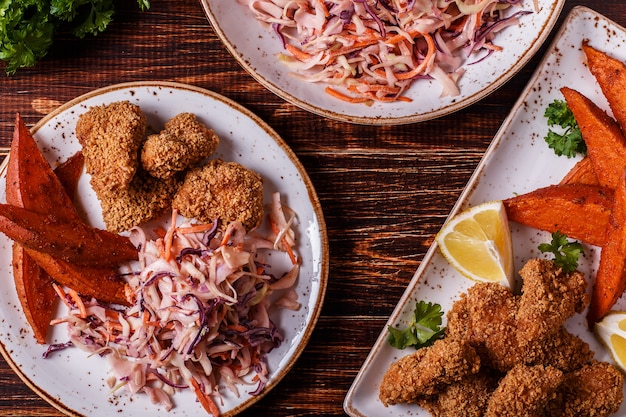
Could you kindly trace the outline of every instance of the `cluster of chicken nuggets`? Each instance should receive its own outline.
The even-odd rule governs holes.
[[[588,303],[585,278],[581,272],[565,273],[550,260],[532,259],[519,271],[523,281],[522,295],[515,295],[507,288],[495,283],[480,283],[473,286],[455,302],[448,313],[445,337],[393,363],[385,374],[380,387],[379,396],[385,406],[400,403],[416,403],[430,412],[432,416],[497,417],[539,417],[608,416],[618,411],[623,400],[623,375],[613,365],[596,360],[588,344],[568,331],[563,324],[568,318],[583,311]]]
[[[121,232],[160,216],[169,210],[176,209],[182,215],[203,222],[210,222],[216,219],[226,222],[239,221],[249,230],[258,226],[262,221],[263,211],[262,181],[259,175],[236,162],[226,162],[219,159],[207,160],[218,148],[219,138],[212,130],[204,125],[192,113],[181,113],[170,119],[159,133],[147,134],[147,120],[140,107],[127,101],[121,101],[104,105],[91,107],[87,112],[80,115],[76,127],[77,136],[82,148],[87,172],[91,175],[90,183],[100,201],[106,227],[109,231]]]

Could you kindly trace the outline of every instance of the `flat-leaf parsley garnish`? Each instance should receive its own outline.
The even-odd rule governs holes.
[[[418,349],[430,345],[436,340],[442,337],[445,330],[441,328],[443,312],[439,304],[429,302],[419,301],[416,305],[410,324],[406,329],[398,329],[388,325],[389,333],[389,343],[394,347],[398,349],[403,349],[412,346]]]
[[[576,270],[578,266],[578,260],[581,253],[583,253],[583,246],[578,242],[569,242],[566,235],[558,231],[552,233],[552,239],[550,243],[543,243],[538,246],[538,248],[541,252],[555,254],[554,262],[566,272],[571,272]]]
[[[586,145],[584,141],[579,127],[572,112],[563,100],[556,99],[546,107],[544,115],[548,120],[547,122],[549,126],[559,126],[558,132],[550,128],[547,134],[544,138],[550,148],[559,156],[566,156],[570,158],[580,154],[585,155],[587,151]]]

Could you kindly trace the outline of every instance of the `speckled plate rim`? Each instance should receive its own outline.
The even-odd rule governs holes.
[[[525,48],[522,52],[515,50],[517,44],[508,46],[509,50],[500,53],[511,54],[508,61],[494,72],[489,66],[494,64],[489,58],[477,64],[470,66],[466,65],[466,72],[475,71],[479,79],[479,73],[493,71],[486,82],[481,82],[480,88],[470,94],[464,93],[463,86],[459,96],[443,99],[437,97],[441,91],[441,87],[435,83],[422,84],[416,83],[411,89],[428,89],[430,93],[424,96],[407,93],[415,102],[423,100],[433,107],[419,111],[411,111],[411,103],[374,103],[380,108],[371,114],[364,115],[362,104],[349,104],[339,110],[332,109],[343,106],[337,100],[329,98],[324,104],[310,102],[312,94],[317,95],[326,86],[318,83],[314,86],[290,88],[283,80],[288,78],[289,70],[282,67],[267,51],[245,45],[237,45],[229,35],[230,25],[222,25],[213,8],[223,5],[216,0],[199,0],[214,31],[230,53],[249,74],[268,90],[287,101],[311,113],[336,120],[355,124],[372,125],[391,125],[415,123],[435,119],[458,111],[475,103],[489,95],[502,86],[523,68],[544,43],[558,19],[566,0],[539,0],[543,20],[533,23],[539,27],[535,34],[522,39]],[[274,59],[276,65],[270,69],[264,69],[266,59]],[[256,35],[255,41],[264,37],[261,29]],[[260,24],[250,16],[251,24]]]
[[[543,140],[548,128],[543,112],[545,108],[554,98],[563,99],[558,88],[565,86],[580,88],[583,93],[610,112],[594,79],[586,70],[583,53],[580,47],[583,38],[595,35],[601,36],[599,48],[607,48],[606,33],[612,34],[626,47],[626,30],[604,16],[584,6],[575,6],[568,15],[531,78],[497,133],[448,216],[453,217],[464,209],[484,202],[506,198],[558,182],[580,158],[556,157]],[[445,259],[434,242],[427,252],[381,332],[344,398],[344,410],[350,417],[428,417],[430,414],[416,405],[396,405],[384,407],[378,397],[378,386],[389,365],[401,357],[411,353],[410,349],[403,351],[389,347],[387,326],[403,326],[408,322],[416,301],[422,300],[440,303],[444,312],[474,283],[460,275]],[[515,270],[519,270],[528,259],[539,256],[536,246],[551,239],[548,233],[512,223],[511,228],[514,246]],[[569,319],[566,327],[590,345],[598,360],[612,361],[609,353],[587,328],[584,312]],[[584,243],[588,263],[578,266],[588,277],[597,267],[600,251]],[[626,417],[626,403],[623,403],[615,417]],[[626,298],[623,297],[615,307],[626,310]],[[626,62],[626,48],[620,49],[622,59]],[[576,66],[567,66],[575,60]]]
[[[175,82],[159,81],[142,81],[117,84],[97,89],[77,97],[63,104],[42,118],[30,130],[36,139],[39,131],[61,114],[74,108],[89,99],[122,90],[129,90],[142,88],[165,89],[184,91],[204,96],[208,100],[213,100],[229,107],[242,117],[248,119],[267,134],[267,139],[275,142],[285,154],[296,170],[306,189],[314,219],[315,227],[311,231],[319,241],[315,243],[313,258],[317,264],[312,266],[312,278],[316,281],[306,285],[312,295],[308,305],[309,311],[306,321],[296,337],[298,341],[296,345],[289,348],[286,357],[280,361],[280,368],[271,376],[260,395],[248,397],[239,404],[228,410],[224,410],[221,416],[226,417],[233,416],[243,411],[259,401],[273,389],[292,368],[304,350],[319,319],[327,286],[329,266],[328,239],[326,227],[321,205],[312,183],[306,171],[295,154],[282,138],[267,124],[253,113],[234,101],[214,92],[199,87]],[[53,407],[70,416],[90,416],[90,413],[83,414],[67,406],[58,396],[43,389],[36,383],[31,372],[25,371],[14,359],[4,339],[4,335],[0,340],[0,352],[10,367],[27,386]],[[199,404],[192,414],[166,412],[156,407],[148,411],[153,415],[201,415],[205,414]],[[0,176],[4,179],[8,162],[8,156],[0,166]],[[30,334],[27,337],[35,344],[34,340]]]

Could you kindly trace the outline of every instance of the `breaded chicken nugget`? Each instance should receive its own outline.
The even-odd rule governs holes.
[[[543,339],[552,335],[564,324],[566,320],[576,313],[581,313],[589,302],[589,296],[586,291],[587,285],[584,274],[580,272],[566,273],[552,261],[541,259],[530,259],[519,272],[523,280],[522,293],[517,314],[518,338],[519,344],[522,349],[529,345],[539,343]]]
[[[497,386],[499,376],[491,373],[483,369],[478,373],[469,375],[459,381],[444,387],[438,395],[429,396],[418,399],[418,404],[430,412],[431,416],[436,417],[483,417],[486,410],[490,396]]]
[[[541,365],[530,366],[517,365],[504,376],[489,399],[485,417],[538,417],[543,415],[543,411],[548,402],[556,398],[556,391],[564,379],[564,373],[555,368]]]
[[[190,170],[186,175],[183,184],[175,196],[172,205],[182,215],[188,218],[194,218],[203,222],[210,222],[219,218],[224,225],[238,220],[248,230],[258,227],[262,220],[264,211],[262,179],[258,174],[235,162],[225,162],[221,160],[212,160],[207,165]]]
[[[80,115],[76,125],[76,133],[84,155],[86,170],[91,176],[90,183],[96,193],[127,188],[135,174],[138,164],[138,152],[143,141],[146,128],[146,118],[139,107],[127,101],[121,101],[103,105],[91,107],[87,112]]]
[[[544,414],[547,417],[603,417],[612,415],[618,411],[623,400],[623,374],[611,364],[594,360],[580,369],[565,375],[565,380],[558,389],[556,398],[549,403]]]
[[[384,406],[400,403],[414,403],[421,397],[437,393],[442,387],[461,380],[468,375],[477,373],[480,369],[480,359],[476,352],[466,341],[445,338],[438,340],[430,346],[418,350],[414,353],[404,357],[392,364],[384,376],[379,391],[379,396]]]
[[[168,178],[206,159],[215,152],[219,144],[219,139],[213,131],[197,120],[196,116],[191,113],[181,113],[169,120],[165,125],[165,129],[158,134],[148,136],[141,150],[141,163],[143,168],[153,176],[159,178]]]
[[[126,189],[115,192],[103,193],[99,194],[103,217],[107,230],[114,232],[120,232],[154,219],[171,210],[171,202],[181,183],[177,176],[164,180],[152,177],[140,169]]]

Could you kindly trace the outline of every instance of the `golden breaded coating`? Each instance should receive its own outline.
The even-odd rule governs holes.
[[[563,326],[553,335],[546,338],[540,343],[536,343],[528,345],[522,350],[521,363],[529,365],[542,364],[548,366],[552,366],[564,372],[569,372],[578,369],[593,359],[594,353],[586,342],[581,339],[577,336],[572,334]]]
[[[518,338],[519,344],[522,349],[531,344],[536,344],[544,338],[550,336],[565,323],[565,321],[576,313],[581,313],[589,302],[589,296],[586,291],[587,285],[584,274],[577,272],[566,273],[552,261],[541,259],[530,259],[519,272],[523,280],[522,293],[517,314]]]
[[[434,417],[483,417],[486,410],[490,396],[497,386],[499,376],[486,371],[482,368],[480,372],[466,376],[461,380],[453,383],[442,388],[441,392],[436,395],[425,397],[418,399],[418,404],[427,410]]]
[[[555,368],[538,365],[533,366],[517,365],[506,374],[500,381],[498,386],[489,399],[485,417],[538,417],[543,415],[543,411],[548,402],[556,398],[556,391],[564,379],[563,372]]]
[[[435,417],[510,417],[603,417],[617,412],[623,401],[623,378],[620,372],[609,363],[593,361],[594,353],[586,342],[566,329],[565,323],[568,318],[583,311],[588,302],[585,277],[579,272],[565,273],[551,261],[534,259],[528,262],[519,273],[523,279],[522,295],[515,295],[508,289],[496,283],[477,283],[460,296],[447,313],[445,336],[424,352],[392,365],[383,378],[380,397],[384,405],[402,402],[419,404]],[[436,383],[424,389],[427,355],[437,358],[446,353],[438,352],[448,339],[465,344],[474,349],[479,358],[480,372],[446,383],[446,377],[437,376]],[[490,391],[488,381],[481,380],[481,375],[503,375],[496,389]],[[433,369],[442,369],[442,365],[431,359]]]
[[[545,415],[547,417],[603,417],[612,415],[618,411],[623,400],[623,374],[611,364],[594,360],[580,369],[565,375],[565,382],[557,389],[557,397],[547,405]]]
[[[210,222],[219,218],[224,225],[237,220],[248,230],[258,227],[264,217],[262,178],[256,173],[235,162],[225,162],[221,160],[213,160],[204,166],[190,170],[186,175],[183,184],[175,196],[172,205],[182,215],[188,218],[194,218],[203,222]]]
[[[505,372],[520,362],[517,338],[517,330],[515,317],[518,305],[517,299],[510,290],[497,283],[479,283],[470,288],[467,293],[466,304],[468,319],[465,324],[469,329],[470,343],[480,355],[485,365],[497,370]]]
[[[158,178],[169,178],[186,169],[205,160],[214,153],[219,144],[219,139],[213,131],[197,120],[196,116],[191,113],[180,113],[167,122],[162,132],[148,136],[141,149],[141,166],[151,175]]]
[[[433,345],[418,350],[414,353],[404,357],[392,364],[384,376],[379,391],[379,396],[384,406],[400,403],[414,403],[421,397],[434,394],[444,386],[462,379],[467,375],[477,373],[480,368],[480,359],[474,349],[467,342],[445,338],[436,341]]]
[[[85,160],[86,171],[91,175],[90,183],[96,193],[126,188],[134,176],[138,166],[138,154],[140,146],[143,142],[146,129],[146,118],[139,107],[127,101],[121,101],[104,105],[91,107],[87,112],[80,115],[76,125],[76,132]]]
[[[171,210],[171,202],[180,185],[181,181],[175,177],[164,180],[152,177],[143,171],[139,170],[128,187],[117,192],[103,193],[99,194],[103,217],[107,230],[114,232],[124,231],[158,217]]]

